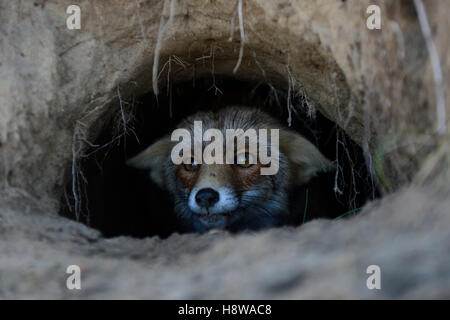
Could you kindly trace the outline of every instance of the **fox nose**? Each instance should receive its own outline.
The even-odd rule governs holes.
[[[219,199],[219,193],[213,189],[211,188],[205,188],[198,191],[195,197],[197,203],[200,207],[204,207],[207,208],[213,206]]]

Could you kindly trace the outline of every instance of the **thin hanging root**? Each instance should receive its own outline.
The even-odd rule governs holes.
[[[240,66],[242,61],[244,50],[245,35],[244,30],[243,20],[242,3],[243,0],[238,0],[237,11],[238,16],[239,20],[240,38],[240,48],[238,60],[233,70],[233,73],[236,73]],[[234,13],[232,20],[232,27],[234,30],[234,19],[235,15]],[[233,32],[233,30],[230,37],[230,40],[232,40]]]
[[[287,103],[288,116],[287,123],[288,121],[288,126],[291,127],[292,123],[292,108],[291,99],[292,91],[296,89],[294,87],[295,85],[294,81],[295,81],[294,77],[292,75],[290,68],[290,56],[288,53],[288,61],[286,67],[288,78],[288,84]]]
[[[71,170],[72,178],[72,184],[71,189],[74,203],[73,212],[77,221],[80,221],[82,215],[86,218],[86,222],[89,226],[90,220],[90,216],[87,197],[87,188],[86,190],[87,180],[79,164],[79,159],[83,157],[83,153],[84,145],[97,146],[92,143],[86,138],[87,132],[87,125],[81,121],[91,115],[93,111],[92,111],[76,122],[72,142],[72,166]],[[83,214],[84,208],[85,210],[85,214]]]
[[[88,225],[90,224],[90,217],[88,197],[86,187],[88,182],[84,174],[80,160],[88,158],[100,150],[111,146],[119,141],[123,137],[132,134],[138,139],[133,127],[129,125],[133,118],[134,99],[131,108],[127,107],[130,103],[122,99],[120,88],[117,86],[117,94],[119,101],[120,107],[117,114],[117,122],[115,126],[119,133],[111,141],[103,145],[98,145],[91,142],[87,139],[88,131],[88,126],[84,121],[100,111],[111,102],[111,99],[103,103],[102,105],[95,108],[86,114],[80,119],[76,121],[72,141],[72,165],[71,169],[72,179],[71,191],[73,199],[73,208],[68,201],[69,210],[74,213],[76,220],[80,221],[81,218],[85,218]],[[84,153],[86,145],[95,149],[88,153]]]
[[[312,102],[308,100],[308,98],[303,87],[300,87],[298,91],[299,92],[302,99],[302,105],[307,111],[307,115],[311,118],[315,118],[316,114],[316,109]]]
[[[167,88],[171,87],[170,86],[170,82],[171,68],[171,56],[169,56],[168,64],[167,79]],[[168,89],[167,95],[169,95],[169,91]]]
[[[279,100],[277,91],[275,88],[267,78],[265,70],[263,68],[260,63],[256,58],[256,53],[254,52],[253,51],[253,55],[255,63],[260,70],[262,74],[263,78],[265,82],[269,87],[271,91],[271,95],[272,93],[278,106],[280,106],[281,105]]]
[[[184,69],[188,69],[187,68],[189,65],[190,64],[179,57],[175,55],[172,56],[172,57],[175,63],[180,66]]]
[[[157,40],[155,47],[154,58],[152,74],[152,81],[153,93],[154,93],[156,97],[159,93],[158,85],[157,81],[158,77],[159,61],[159,56],[162,42],[162,38],[164,27],[164,19],[162,14],[161,16],[159,28]],[[165,3],[164,6],[165,8]]]
[[[292,82],[290,75],[288,75],[289,82],[288,80],[289,86],[288,84],[287,102],[288,117],[287,122],[288,120],[288,126],[291,127],[292,122],[291,105],[291,100]],[[289,68],[287,66],[287,68],[289,72]]]
[[[344,192],[340,189],[338,184],[339,174],[342,170],[342,169],[339,164],[339,143],[343,144],[341,143],[339,139],[340,132],[338,128],[336,128],[337,132],[336,151],[336,169],[334,183],[334,193],[337,194],[342,195],[343,193]]]
[[[173,15],[175,6],[175,0],[170,0],[169,14],[169,18],[166,22],[163,14],[167,11],[168,1],[169,0],[165,0],[163,8],[161,15],[156,45],[155,44],[154,59],[152,73],[152,84],[153,92],[157,97],[159,93],[158,84],[158,75],[159,63],[160,53],[165,32],[166,32],[167,28],[171,23],[173,19]]]
[[[172,72],[171,62],[172,60],[172,56],[169,56],[168,64],[167,79],[167,95],[169,98],[169,117],[172,118],[172,85],[170,81],[170,77]]]
[[[356,185],[355,166],[348,150],[349,149],[345,147],[344,141],[343,144],[343,149],[345,150],[345,154],[347,157],[347,161],[352,169],[351,172],[351,182],[353,186],[353,191],[349,196],[349,204],[351,209],[356,208],[356,198],[359,193],[356,187]],[[345,137],[344,135],[344,139],[345,141]]]
[[[119,102],[121,115],[123,128],[125,135],[127,135],[127,121],[125,117],[125,114],[123,106],[123,101],[121,95],[119,86],[117,87],[117,91]]]
[[[231,21],[231,25],[230,32],[229,42],[233,41],[234,33],[235,23],[235,19],[237,12],[237,7],[238,3],[237,1],[233,10],[233,13]]]
[[[72,143],[72,166],[71,170],[72,176],[72,193],[74,200],[74,210],[75,216],[77,221],[80,221],[81,211],[81,200],[78,196],[80,193],[80,186],[78,177],[79,175],[79,169],[77,163],[78,156],[80,151],[79,148],[79,144],[78,133],[76,132],[78,127],[76,127]]]
[[[441,66],[438,52],[433,40],[431,31],[427,16],[422,0],[414,0],[414,4],[418,15],[419,21],[423,35],[425,39],[427,48],[430,58],[435,84],[436,95],[437,121],[437,132],[442,135],[445,135],[447,131],[446,124],[446,111],[445,90],[443,86],[443,78]]]
[[[216,84],[215,71],[215,61],[214,56],[215,48],[213,43],[211,46],[210,52],[211,62],[211,72],[213,83],[211,87],[208,90],[214,89],[215,91],[215,95],[217,95],[217,93],[223,94],[223,92],[218,88]]]

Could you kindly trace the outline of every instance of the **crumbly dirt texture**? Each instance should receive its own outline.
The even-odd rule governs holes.
[[[450,199],[450,138],[448,132],[436,132],[437,123],[448,123],[446,114],[439,114],[435,74],[413,1],[306,0],[286,1],[242,1],[242,29],[239,22],[239,1],[220,0],[156,1],[78,1],[81,11],[81,30],[67,30],[66,9],[73,1],[0,1],[0,298],[410,298],[450,298]],[[311,113],[317,110],[335,122],[368,152],[368,160],[383,191],[383,198],[367,205],[357,217],[335,221],[317,220],[296,228],[284,228],[249,234],[233,235],[221,232],[202,235],[174,235],[167,239],[151,238],[141,240],[125,237],[105,239],[96,231],[58,215],[64,184],[78,171],[77,161],[105,123],[120,110],[120,101],[152,91],[161,91],[167,83],[215,74],[234,76],[243,80],[263,80],[270,84],[308,97]],[[440,62],[445,99],[450,106],[449,1],[427,0],[424,7]],[[82,267],[82,290],[69,291],[66,287],[66,268],[74,263]],[[379,264],[382,272],[382,290],[367,290],[366,267]],[[366,9],[372,3],[381,7],[382,30],[368,30]]]

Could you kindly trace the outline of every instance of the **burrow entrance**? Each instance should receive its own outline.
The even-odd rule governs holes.
[[[246,81],[224,76],[217,76],[187,81],[175,82],[161,91],[157,99],[152,92],[126,101],[119,97],[118,105],[102,128],[96,140],[89,142],[89,146],[77,161],[75,182],[73,168],[69,171],[60,214],[77,220],[101,231],[106,238],[124,235],[136,237],[160,236],[164,238],[175,232],[183,232],[174,216],[172,203],[167,193],[156,186],[150,179],[148,173],[126,166],[125,161],[136,154],[161,137],[171,132],[182,119],[200,110],[215,110],[231,105],[257,106],[287,124],[291,115],[291,127],[311,141],[329,159],[336,163],[337,169],[328,173],[322,173],[303,186],[295,188],[290,195],[291,209],[301,213],[297,225],[319,218],[336,219],[357,214],[362,206],[379,195],[375,182],[367,167],[363,151],[341,128],[311,107],[312,103],[302,94],[289,92],[287,88],[276,87],[264,81]],[[292,106],[290,112],[287,107],[288,103]]]

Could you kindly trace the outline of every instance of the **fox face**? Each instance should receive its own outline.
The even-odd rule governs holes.
[[[174,211],[181,224],[189,231],[205,232],[214,228],[226,229],[233,232],[245,230],[255,230],[288,224],[295,218],[288,210],[288,192],[292,186],[305,184],[319,172],[332,169],[332,163],[322,155],[317,148],[300,135],[282,126],[276,119],[257,109],[242,107],[228,107],[215,112],[200,112],[187,118],[178,126],[195,135],[195,121],[202,121],[202,134],[209,129],[216,129],[225,136],[228,129],[256,130],[265,129],[278,129],[279,137],[276,164],[278,169],[275,174],[261,174],[262,169],[273,165],[262,161],[261,155],[248,148],[252,141],[228,150],[225,141],[223,148],[214,151],[227,150],[227,160],[231,149],[233,161],[224,163],[203,163],[190,156],[194,151],[187,155],[182,164],[175,164],[171,155],[176,143],[170,136],[165,136],[128,161],[128,165],[142,169],[150,170],[150,177],[157,185],[170,193],[174,202]],[[209,144],[202,142],[200,149],[205,150]],[[254,141],[258,147],[262,145],[261,141]]]

